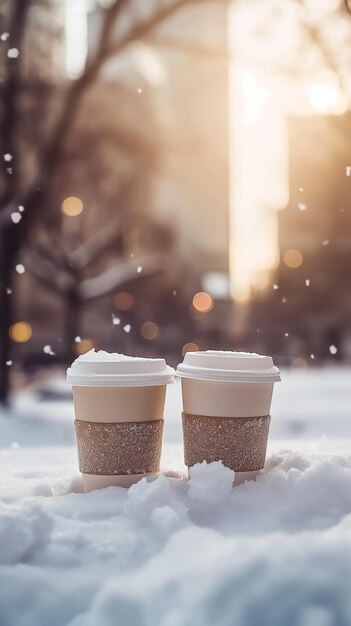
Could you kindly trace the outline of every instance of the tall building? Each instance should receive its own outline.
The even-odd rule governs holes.
[[[279,213],[279,236],[280,262],[271,292],[265,302],[256,306],[257,322],[265,326],[267,335],[274,335],[277,349],[294,355],[303,354],[309,358],[327,357],[337,349],[336,356],[341,358],[349,343],[351,328],[351,179],[348,175],[350,162],[349,138],[351,131],[351,113],[342,115],[298,117],[289,120],[289,164],[290,198],[288,206]]]

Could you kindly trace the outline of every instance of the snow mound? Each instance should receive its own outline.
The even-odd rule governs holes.
[[[26,502],[22,505],[11,506],[0,502],[0,564],[13,564],[33,560],[38,551],[44,548],[48,542],[53,525],[53,521],[46,511],[35,502]]]
[[[118,353],[112,353],[102,350],[95,351],[94,348],[76,358],[74,363],[85,362],[98,361],[102,362],[111,361],[115,362],[139,360],[139,357],[130,356]]]
[[[127,490],[112,487],[87,494],[67,492],[67,483],[58,495],[59,478],[52,471],[36,470],[35,479],[48,486],[55,495],[51,497],[41,491],[22,498],[23,490],[13,481],[13,497],[0,505],[0,529],[1,579],[0,590],[1,626],[48,626],[116,626],[224,626],[348,626],[351,622],[351,597],[348,590],[351,573],[351,455],[316,456],[283,451],[268,459],[266,471],[256,480],[232,488],[233,473],[220,463],[202,463],[191,469],[189,481],[161,476],[151,482],[143,480]],[[19,481],[19,462],[14,473]]]

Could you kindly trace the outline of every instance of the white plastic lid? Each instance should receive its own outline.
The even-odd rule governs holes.
[[[192,379],[235,382],[276,382],[280,381],[280,370],[274,365],[272,357],[252,353],[208,350],[208,351],[187,352],[184,357],[183,363],[179,364],[176,371],[176,376]]]
[[[97,352],[93,349],[77,358],[67,370],[66,382],[74,386],[111,387],[129,387],[154,386],[167,384],[174,381],[174,369],[167,365],[163,358],[149,358],[128,356],[116,353],[110,353],[103,351]]]

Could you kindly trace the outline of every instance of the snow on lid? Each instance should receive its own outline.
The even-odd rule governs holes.
[[[187,352],[184,357],[183,363],[179,364],[176,373],[182,377],[198,379],[238,382],[275,382],[280,380],[280,373],[278,368],[274,366],[272,357],[255,353],[228,351],[224,351],[206,350],[208,351]]]
[[[166,384],[173,381],[174,375],[174,370],[168,366],[163,358],[151,358],[130,356],[117,353],[111,353],[101,350],[96,352],[94,348],[86,353],[78,357],[67,371],[67,382],[73,385],[82,386],[148,386],[162,384]]]

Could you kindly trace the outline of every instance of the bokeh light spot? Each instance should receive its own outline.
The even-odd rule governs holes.
[[[212,310],[214,305],[212,297],[207,293],[205,292],[199,292],[194,295],[192,303],[193,307],[198,311],[202,313],[206,313]]]
[[[308,364],[307,360],[301,357],[297,357],[293,359],[292,364],[292,368],[297,369],[308,369]]]
[[[84,208],[82,200],[80,198],[73,196],[65,198],[61,205],[61,209],[65,216],[74,217],[80,215]]]
[[[126,311],[130,309],[134,306],[134,299],[132,295],[130,293],[126,292],[119,292],[115,295],[114,299],[114,303],[117,309],[122,311]]]
[[[9,331],[10,338],[14,341],[18,343],[25,343],[31,338],[32,334],[32,329],[31,325],[27,322],[22,321],[12,324]]]
[[[296,268],[300,267],[303,261],[303,257],[300,251],[295,249],[290,249],[285,253],[284,257],[284,261],[286,265],[290,268]]]
[[[193,342],[189,342],[185,344],[184,343],[182,350],[182,356],[184,356],[186,352],[190,352],[199,351],[200,348],[199,348],[198,344],[197,344]]]
[[[141,325],[140,330],[142,337],[148,340],[153,340],[157,338],[159,334],[159,326],[154,322],[150,321],[146,321]]]
[[[87,338],[80,340],[80,342],[75,342],[74,348],[77,354],[80,355],[85,353],[94,348],[94,343],[91,339]]]

